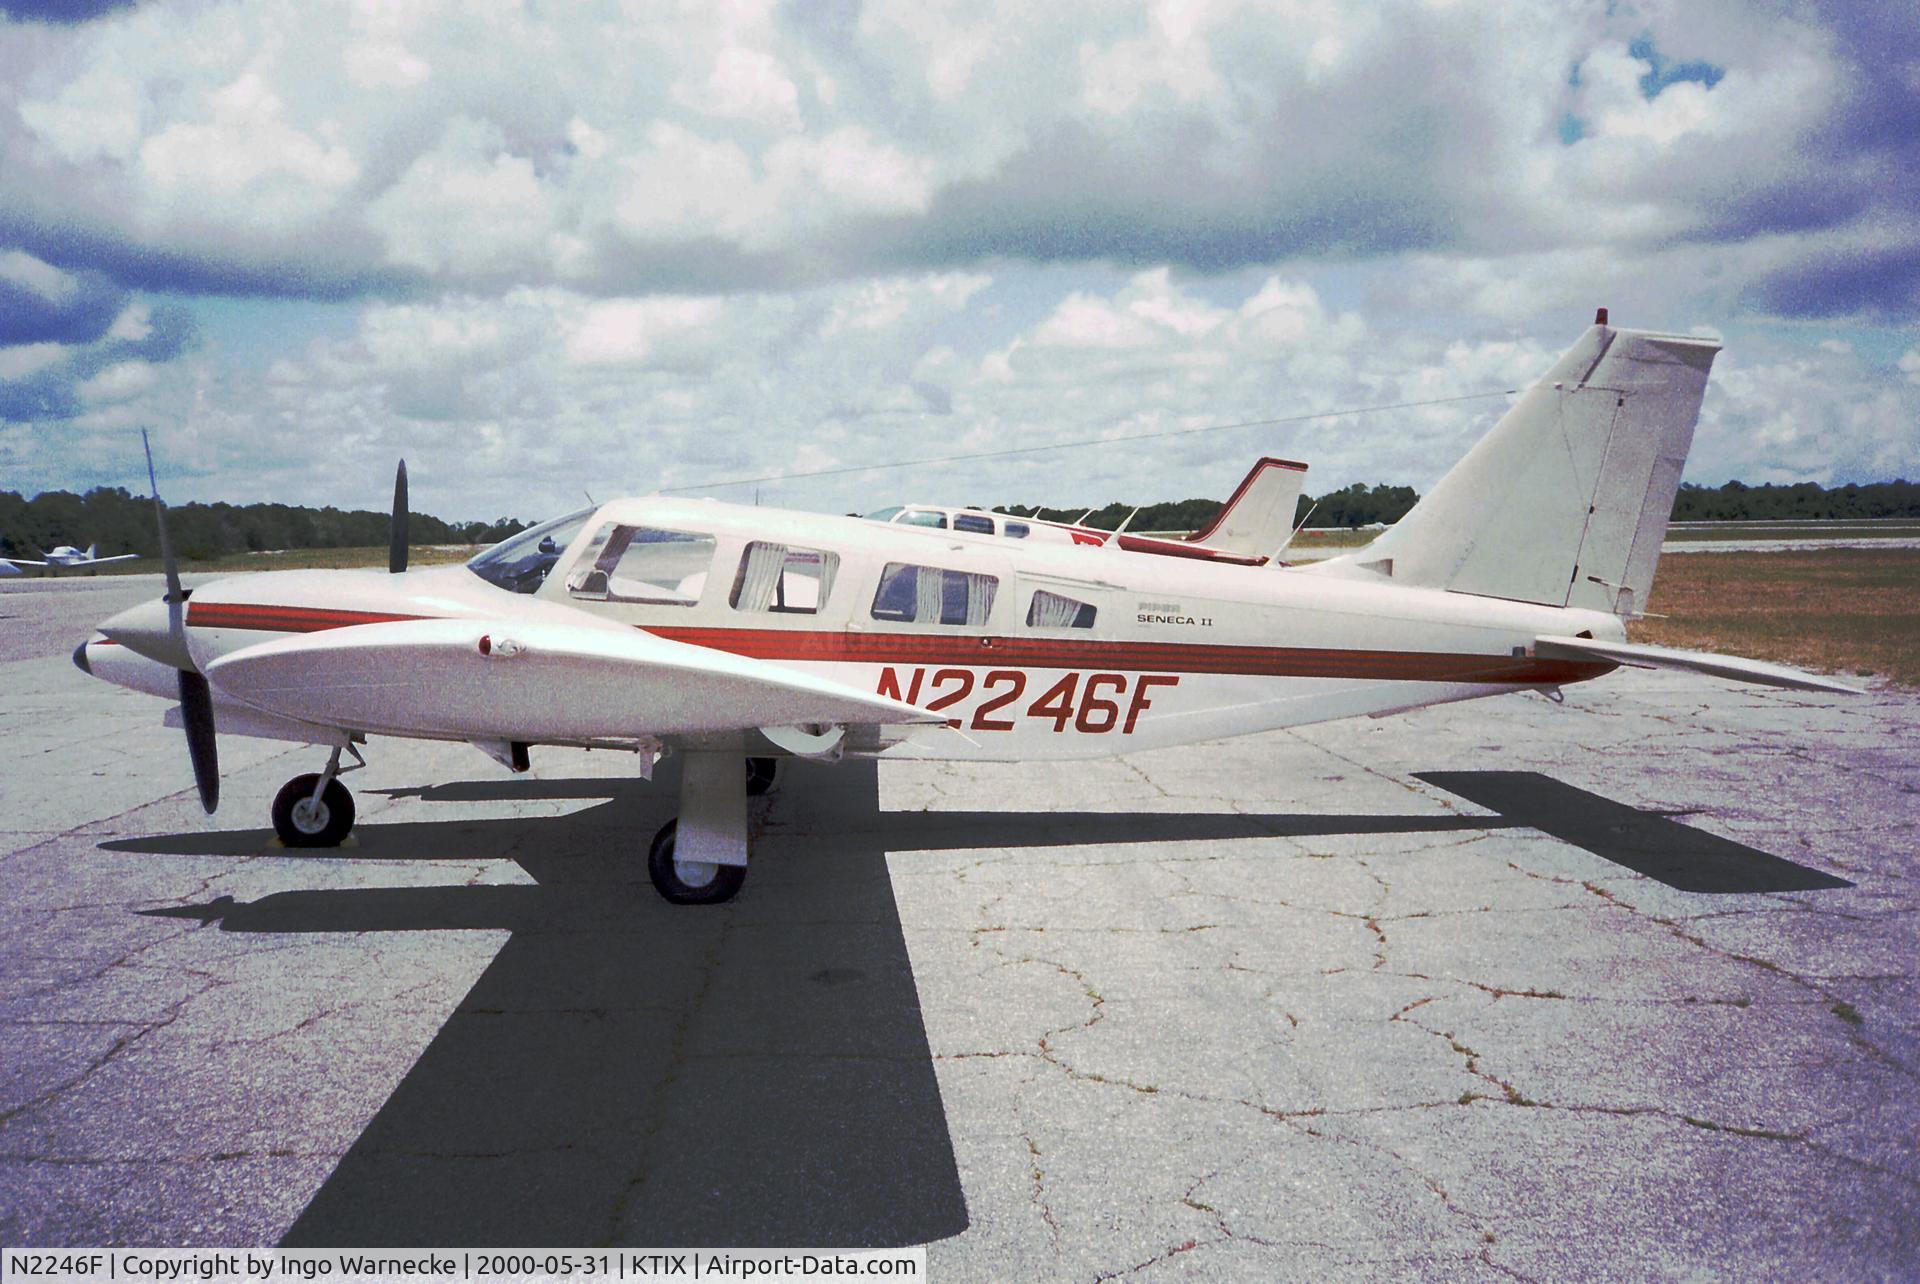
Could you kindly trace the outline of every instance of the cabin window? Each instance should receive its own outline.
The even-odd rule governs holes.
[[[944,529],[948,526],[946,515],[942,512],[926,510],[909,510],[894,520],[899,524]]]
[[[574,596],[599,600],[683,606],[696,605],[704,589],[716,544],[712,535],[610,523],[594,536],[568,580],[568,589]]]
[[[728,601],[740,611],[815,614],[823,608],[838,570],[839,556],[835,553],[768,542],[757,541],[748,543]]]
[[[904,511],[902,506],[890,506],[865,514],[863,519],[882,523],[892,522],[900,513]]]
[[[973,533],[994,534],[994,528],[991,518],[981,514],[963,512],[954,515],[953,526],[956,531]]]
[[[1033,594],[1025,621],[1029,626],[1047,628],[1093,628],[1097,610],[1094,605],[1041,589]]]
[[[982,627],[987,623],[999,581],[990,575],[889,562],[882,573],[871,611],[873,619],[890,621]]]
[[[1006,521],[1003,526],[1003,535],[1012,538],[1027,538],[1031,532],[1028,524],[1023,522]]]

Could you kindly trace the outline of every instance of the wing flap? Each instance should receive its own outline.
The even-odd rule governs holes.
[[[357,731],[438,737],[548,741],[606,740],[811,724],[925,724],[944,720],[912,706],[811,674],[598,621],[431,619],[372,623],[277,639],[232,653],[207,665],[207,677],[220,695],[278,716]]]
[[[1820,675],[1764,661],[1639,644],[1559,636],[1537,637],[1534,650],[1539,658],[1580,660],[1597,659],[1638,667],[1686,671],[1781,688],[1848,694],[1865,694],[1865,689]]]

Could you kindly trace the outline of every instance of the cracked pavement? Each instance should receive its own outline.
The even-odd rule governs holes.
[[[272,846],[264,809],[281,780],[318,764],[314,749],[227,737],[223,812],[201,816],[178,734],[159,726],[160,702],[85,679],[65,657],[89,624],[151,588],[102,578],[0,590],[0,862],[7,927],[0,950],[0,1241],[9,1244],[929,1244],[933,1279],[1910,1277],[1920,1273],[1920,696],[1892,689],[1850,700],[1745,689],[1707,679],[1623,672],[1548,699],[1513,696],[1095,763],[800,767],[759,814],[755,866],[735,906],[675,911],[654,899],[642,866],[646,842],[672,811],[673,774],[641,784],[624,756],[536,751],[534,778],[513,779],[469,748],[375,741],[353,785],[362,820],[350,847],[314,856]],[[1763,852],[1788,876],[1734,891],[1687,892],[1644,873],[1711,857],[1738,877]],[[1598,798],[1584,828],[1535,828],[1567,788]]]

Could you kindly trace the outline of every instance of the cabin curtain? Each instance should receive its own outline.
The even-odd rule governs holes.
[[[916,570],[916,601],[914,618],[917,623],[940,623],[942,618],[944,595],[944,573],[939,569],[919,566]]]
[[[967,588],[966,625],[970,627],[980,627],[985,625],[991,610],[997,581],[991,576],[970,573],[966,575]]]
[[[824,610],[828,601],[839,560],[836,554],[824,553],[819,555],[819,570],[818,587],[814,607],[816,611]]]
[[[756,542],[749,545],[746,560],[743,581],[736,605],[741,611],[764,612],[771,610],[788,555],[787,545]]]
[[[1072,627],[1083,604],[1073,599],[1045,591],[1038,591],[1034,594],[1028,622],[1036,627],[1057,628]]]

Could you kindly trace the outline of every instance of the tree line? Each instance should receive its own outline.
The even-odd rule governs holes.
[[[1316,498],[1303,495],[1297,506],[1294,525],[1306,519],[1312,527],[1360,527],[1377,523],[1390,524],[1406,513],[1419,498],[1413,487],[1357,483]],[[1218,499],[1194,498],[1142,506],[1127,527],[1134,531],[1192,531],[1207,526],[1225,502]],[[1113,530],[1134,511],[1134,506],[1116,501],[1088,512],[1083,508],[1060,508],[1030,505],[1001,505],[995,511],[1047,521],[1068,522]]]
[[[1714,488],[1682,484],[1671,515],[1677,521],[1747,520],[1824,520],[1920,517],[1920,483],[1898,480],[1861,485],[1847,484],[1829,489],[1814,483],[1750,486],[1735,480]]]
[[[1683,483],[1677,494],[1671,516],[1677,521],[1825,520],[1920,517],[1920,484],[1900,480],[1826,488],[1816,483],[1749,485],[1735,480],[1716,488]],[[1318,497],[1302,495],[1296,508],[1295,525],[1330,529],[1390,525],[1410,510],[1420,496],[1412,487],[1357,483]],[[1195,498],[1141,507],[1127,529],[1139,531],[1189,531],[1203,528],[1223,506],[1220,500]],[[1133,511],[1133,506],[1116,501],[1095,509],[1025,505],[996,505],[996,511],[1051,521],[1073,522],[1113,530]]]
[[[177,555],[196,561],[249,551],[383,546],[389,542],[390,513],[263,503],[246,505],[188,503],[168,508],[168,530]],[[37,558],[41,551],[63,543],[80,547],[96,542],[103,557],[128,552],[158,556],[158,537],[151,499],[117,488],[97,488],[79,496],[65,491],[45,491],[29,499],[16,492],[0,491],[0,556]],[[409,539],[414,544],[490,544],[526,528],[527,523],[509,517],[490,522],[451,523],[423,513],[409,513]]]
[[[263,503],[247,505],[189,503],[169,508],[169,530],[177,552],[191,561],[250,551],[381,546],[388,542],[388,513]],[[17,492],[0,491],[0,555],[33,558],[54,545],[98,543],[102,556],[130,552],[156,557],[159,546],[150,499],[119,488],[98,488],[81,495],[52,490],[27,499]],[[1748,485],[1734,480],[1716,488],[1682,484],[1673,507],[1673,520],[1820,520],[1920,517],[1920,483],[1898,480],[1827,488],[1815,483]],[[1315,528],[1356,528],[1396,522],[1420,497],[1412,487],[1356,483],[1317,497],[1301,496],[1294,521]],[[451,523],[424,513],[410,514],[410,540],[417,544],[492,544],[527,527],[528,523],[506,516],[490,522]],[[1203,528],[1222,507],[1220,499],[1192,498],[1142,507],[1129,524],[1129,530],[1189,531]],[[995,511],[1047,520],[1075,522],[1113,530],[1134,511],[1132,506],[1116,500],[1096,509],[1002,504]]]

